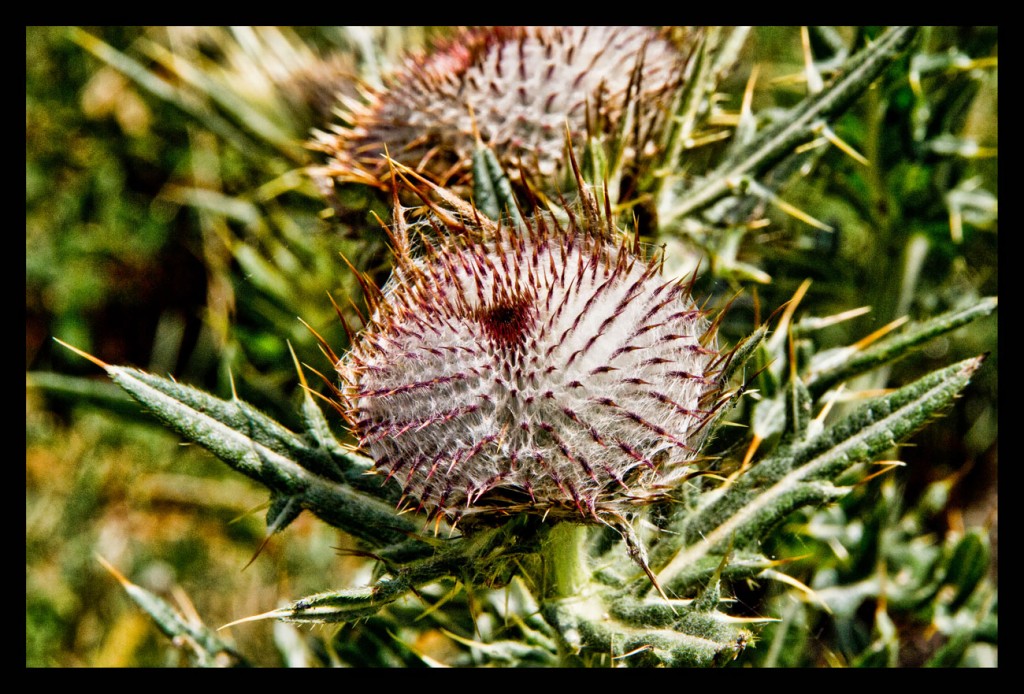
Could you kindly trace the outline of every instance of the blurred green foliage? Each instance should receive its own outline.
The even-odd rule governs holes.
[[[28,28],[26,47],[26,253],[27,367],[81,370],[81,363],[54,352],[48,337],[54,333],[115,359],[148,354],[159,313],[139,310],[154,302],[192,314],[204,295],[204,271],[188,247],[196,242],[182,227],[178,208],[155,201],[162,187],[188,157],[183,121],[172,113],[154,122],[152,108],[118,73],[98,71],[94,61],[84,60],[81,49],[67,40],[66,28]],[[131,31],[111,32],[124,38]],[[175,278],[165,269],[173,266]]]

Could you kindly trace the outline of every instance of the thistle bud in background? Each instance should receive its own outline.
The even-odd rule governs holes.
[[[360,446],[386,477],[402,485],[405,503],[436,518],[484,520],[520,511],[589,523],[620,519],[633,508],[664,497],[694,469],[709,419],[722,401],[721,364],[715,329],[684,283],[661,275],[661,262],[644,254],[636,242],[615,229],[586,192],[581,206],[567,206],[563,215],[539,214],[515,229],[490,221],[463,203],[459,212],[437,208],[428,226],[412,227],[397,206],[391,237],[396,253],[394,274],[383,291],[367,286],[372,318],[338,365],[344,408]]]
[[[347,123],[317,134],[310,146],[328,154],[328,163],[312,172],[323,183],[354,181],[385,188],[388,171],[385,154],[441,183],[454,182],[469,169],[471,156],[479,141],[492,147],[513,175],[520,164],[542,177],[551,177],[563,167],[567,127],[574,147],[580,145],[589,131],[594,135],[617,130],[627,114],[639,118],[631,124],[640,148],[653,141],[665,119],[687,63],[688,52],[649,27],[570,27],[504,27],[468,29],[435,47],[429,55],[409,58],[380,88],[364,85],[365,100],[344,99],[339,112]]]

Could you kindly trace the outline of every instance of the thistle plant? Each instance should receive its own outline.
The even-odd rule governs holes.
[[[429,54],[409,57],[399,71],[386,77],[384,86],[364,85],[365,100],[343,100],[343,123],[316,135],[313,146],[330,155],[326,166],[314,171],[329,187],[334,179],[384,186],[388,171],[384,153],[442,183],[457,182],[469,172],[479,143],[486,143],[514,176],[520,168],[546,179],[568,171],[565,149],[566,130],[573,144],[624,129],[631,110],[637,115],[634,158],[651,142],[651,135],[663,128],[671,100],[687,66],[692,36],[673,42],[668,35],[645,27],[499,27],[488,29],[467,29],[438,43]]]
[[[231,616],[229,626],[214,630],[147,587],[120,561],[100,560],[194,665],[237,665],[251,660],[229,635],[273,622],[276,648],[286,664],[641,666],[906,664],[913,633],[940,633],[943,639],[922,662],[951,664],[981,662],[997,631],[997,606],[988,536],[979,526],[950,527],[935,541],[927,533],[947,515],[954,478],[932,481],[918,502],[900,500],[898,487],[915,467],[902,462],[902,448],[995,368],[991,342],[966,332],[990,324],[998,301],[974,289],[958,303],[936,301],[909,239],[898,286],[871,287],[878,317],[870,324],[824,253],[817,271],[799,266],[801,248],[825,233],[860,228],[832,192],[814,204],[819,179],[861,156],[842,120],[865,99],[888,103],[895,91],[911,95],[921,162],[936,155],[954,121],[928,122],[952,91],[929,81],[940,35],[901,26],[853,43],[827,27],[802,32],[806,92],[785,107],[754,107],[754,78],[729,81],[744,63],[748,29],[536,28],[461,29],[440,37],[414,36],[423,50],[389,52],[387,34],[346,33],[322,69],[295,69],[303,89],[280,88],[281,100],[219,92],[221,111],[280,113],[293,135],[278,138],[261,129],[259,154],[281,167],[275,184],[249,199],[254,249],[241,238],[207,255],[259,270],[252,285],[235,285],[273,325],[274,312],[293,305],[304,320],[284,331],[286,356],[261,373],[254,355],[233,362],[228,397],[78,350],[164,425],[269,491],[264,536],[251,540],[252,564],[266,568],[276,548],[296,546],[306,511],[340,533],[347,575],[309,595]],[[962,234],[995,222],[981,182],[967,184],[971,161],[953,159],[947,168],[949,222]],[[287,226],[283,191],[322,209],[334,235],[312,241]],[[307,156],[293,149],[326,90],[342,93],[337,124],[320,123]],[[144,85],[155,76],[127,56],[79,32],[74,40]],[[324,245],[344,254],[302,278],[286,250]],[[155,43],[144,49],[212,93],[214,70],[190,72]],[[50,392],[87,392],[80,382],[40,377]],[[878,237],[897,242],[898,219],[877,217]],[[809,644],[810,627],[837,632],[835,647]],[[895,213],[904,221],[936,212],[905,201]],[[223,136],[237,132],[210,109],[204,120]],[[940,363],[926,361],[936,344],[959,345]],[[244,344],[224,312],[224,346]],[[878,199],[889,170],[870,175]],[[261,42],[244,33],[234,37],[251,51]],[[721,106],[740,84],[733,113]],[[297,183],[286,161],[309,175]],[[336,66],[363,74],[346,81]],[[328,623],[336,630],[293,630]],[[872,160],[893,154],[871,146]],[[192,96],[179,102],[202,114]]]
[[[714,329],[683,285],[659,276],[660,265],[615,229],[593,199],[585,198],[582,208],[563,210],[569,222],[563,227],[556,216],[539,215],[515,227],[503,226],[470,209],[468,220],[446,210],[422,235],[416,252],[400,206],[390,235],[397,254],[393,279],[380,295],[368,287],[373,319],[338,365],[344,413],[361,446],[387,478],[400,480],[412,506],[455,521],[520,512],[625,526],[626,508],[667,494],[684,479],[699,451],[705,426],[721,405],[724,356],[717,351]]]

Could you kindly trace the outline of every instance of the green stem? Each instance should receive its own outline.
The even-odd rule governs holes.
[[[578,596],[589,580],[585,549],[588,527],[567,522],[563,522],[553,527],[541,547],[544,564],[546,593],[548,597],[554,599]]]

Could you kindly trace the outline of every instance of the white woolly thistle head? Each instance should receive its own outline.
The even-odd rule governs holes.
[[[436,207],[428,226],[411,227],[398,205],[390,234],[396,255],[393,277],[382,291],[364,281],[372,317],[336,366],[342,382],[341,403],[362,451],[374,460],[378,471],[403,487],[403,504],[456,522],[524,512],[596,523],[623,517],[632,507],[661,499],[694,472],[709,420],[724,400],[720,373],[728,355],[719,352],[715,328],[691,296],[689,284],[661,276],[661,263],[643,254],[638,243],[619,232],[586,192],[581,205],[567,205],[561,214],[540,213],[517,227],[492,222],[447,192],[435,188],[455,209]]]
[[[690,53],[650,27],[532,27],[466,28],[451,39],[437,44],[429,55],[409,57],[401,68],[386,78],[384,87],[364,86],[365,100],[345,99],[338,110],[346,124],[318,133],[310,146],[328,154],[328,163],[313,172],[325,184],[337,179],[385,187],[388,171],[385,154],[443,184],[457,180],[469,167],[472,154],[479,141],[491,147],[513,174],[519,164],[544,177],[552,177],[563,165],[566,128],[575,146],[581,144],[588,131],[595,135],[616,130],[626,116],[638,116],[633,126],[643,148],[665,122]]]

